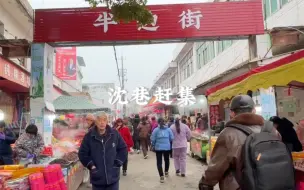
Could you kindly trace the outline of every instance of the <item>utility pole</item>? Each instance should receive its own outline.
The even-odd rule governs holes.
[[[127,71],[128,70],[124,69],[124,62],[123,64],[124,59],[122,55],[121,57],[121,78],[122,90],[125,90],[125,82],[127,81],[126,77]],[[126,106],[124,103],[122,112],[123,116],[126,116]],[[123,100],[123,102],[126,98],[125,93],[122,98]]]

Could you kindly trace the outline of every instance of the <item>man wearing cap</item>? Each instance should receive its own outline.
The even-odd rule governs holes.
[[[231,104],[230,106],[232,119],[226,123],[224,130],[220,134],[217,140],[211,156],[210,162],[202,178],[199,183],[199,190],[211,190],[218,183],[221,190],[240,190],[240,187],[237,181],[241,181],[241,173],[242,163],[241,158],[242,158],[241,154],[243,146],[247,137],[243,132],[237,129],[230,127],[226,127],[233,124],[237,124],[247,126],[255,133],[259,133],[261,129],[264,124],[264,120],[262,116],[255,114],[255,107],[254,102],[250,96],[246,95],[238,95],[231,100]],[[276,130],[274,128],[274,133],[278,134]]]

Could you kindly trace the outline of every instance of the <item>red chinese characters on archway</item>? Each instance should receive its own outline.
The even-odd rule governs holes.
[[[218,39],[219,36],[222,39],[236,37],[245,37],[264,33],[264,29],[262,9],[262,3],[258,0],[250,1],[227,2],[207,3],[184,4],[162,5],[156,5],[148,6],[153,15],[154,22],[148,25],[139,27],[136,22],[126,23],[118,23],[113,20],[113,16],[106,8],[97,8],[93,9],[87,8],[71,9],[35,10],[35,29],[34,42],[42,42],[64,44],[76,42],[79,43],[74,45],[93,44],[97,42],[102,45],[107,45],[123,43],[127,44],[138,43],[155,43],[167,40],[202,39]],[[237,9],[237,14],[234,13]]]

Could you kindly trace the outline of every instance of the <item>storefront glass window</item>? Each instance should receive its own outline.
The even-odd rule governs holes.
[[[219,41],[217,44],[217,49],[219,51],[217,51],[219,55],[223,50],[223,45],[222,41]]]
[[[288,3],[288,0],[281,0],[281,6],[286,5],[284,4]]]
[[[279,7],[278,0],[270,0],[271,8],[271,12],[272,14],[277,11]]]
[[[270,0],[264,0],[264,4],[263,2],[264,8],[264,16],[266,20],[271,14],[270,4]]]

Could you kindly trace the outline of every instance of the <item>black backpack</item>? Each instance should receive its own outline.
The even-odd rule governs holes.
[[[276,135],[272,133],[273,129],[273,125],[271,122],[267,122],[262,128],[261,133],[255,133],[248,127],[243,125],[233,124],[228,127],[231,127],[240,130],[248,136],[243,147],[242,154],[243,165],[242,170],[242,176],[239,182],[239,184],[242,190],[295,190],[295,176],[293,162],[291,154],[287,147]]]

